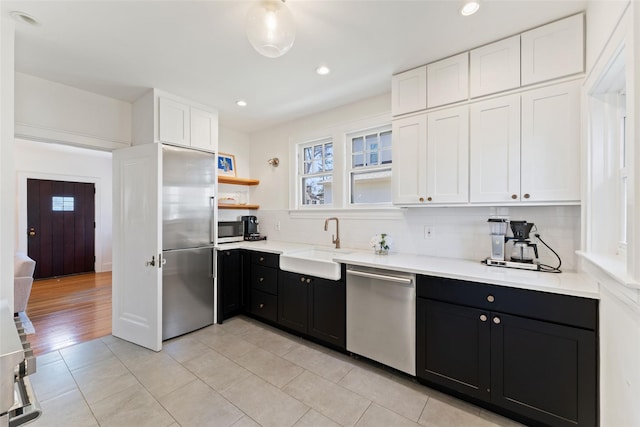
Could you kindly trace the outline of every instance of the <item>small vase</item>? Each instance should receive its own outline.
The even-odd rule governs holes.
[[[378,255],[388,255],[389,251],[388,249],[381,249],[376,248],[375,250],[375,254]]]

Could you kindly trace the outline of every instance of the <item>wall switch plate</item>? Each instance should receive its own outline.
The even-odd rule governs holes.
[[[434,227],[432,226],[425,225],[424,228],[424,239],[432,239],[433,237],[434,231]]]

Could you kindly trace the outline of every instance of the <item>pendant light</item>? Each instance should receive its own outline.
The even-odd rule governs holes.
[[[246,33],[249,41],[256,51],[262,55],[271,58],[276,58],[286,53],[293,45],[295,37],[295,27],[292,16],[290,12],[284,3],[284,0],[257,0],[250,8],[247,15],[246,28]]]

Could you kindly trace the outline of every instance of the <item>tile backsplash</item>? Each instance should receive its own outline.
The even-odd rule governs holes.
[[[320,211],[308,214],[279,210],[260,210],[255,212],[260,222],[260,230],[268,239],[331,246],[331,235],[336,233],[334,222],[330,223],[328,231],[324,231],[324,218],[336,216],[340,219],[340,240],[343,248],[370,249],[369,242],[373,234],[386,233],[390,235],[393,243],[390,251],[462,259],[482,260],[490,255],[489,225],[486,220],[491,217],[504,217],[514,220],[526,220],[536,224],[538,233],[561,257],[563,270],[574,271],[578,263],[574,252],[580,248],[580,206],[546,206],[542,207],[461,207],[439,208],[412,208],[390,211],[369,211],[360,213],[349,211],[327,211],[325,216]],[[537,243],[541,262],[553,266],[557,266],[557,259],[549,249],[532,237],[533,241]],[[426,227],[430,230],[430,235],[424,231]]]

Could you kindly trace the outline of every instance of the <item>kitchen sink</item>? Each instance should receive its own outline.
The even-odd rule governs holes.
[[[334,256],[351,253],[352,252],[339,249],[329,248],[313,248],[287,253],[280,255],[280,269],[286,271],[334,280],[341,280],[341,264],[333,261]]]

